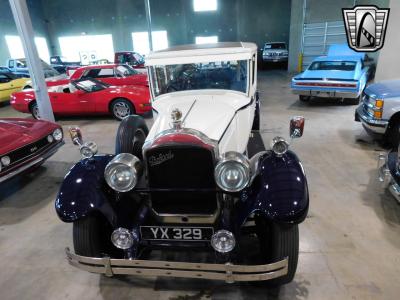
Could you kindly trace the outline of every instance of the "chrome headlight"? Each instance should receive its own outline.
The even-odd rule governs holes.
[[[98,151],[98,147],[96,143],[92,141],[90,141],[85,143],[80,147],[80,151],[82,158],[91,158],[95,155],[96,155]]]
[[[282,137],[276,136],[278,137],[273,138],[272,142],[271,143],[271,148],[276,155],[280,156],[284,154],[288,151],[289,147],[289,145],[287,141]]]
[[[230,151],[223,154],[223,155],[217,164],[215,168],[214,174],[215,180],[218,186],[222,189],[229,192],[237,192],[243,189],[249,184],[251,176],[250,171],[250,165],[248,159],[242,154],[234,151]]]
[[[11,163],[10,157],[8,156],[4,156],[0,158],[2,159],[0,160],[1,162],[0,167],[2,164],[5,168],[6,167]]]
[[[54,130],[53,134],[52,134],[55,140],[57,141],[61,141],[63,138],[63,133],[61,129],[58,128]]]
[[[136,185],[141,175],[142,167],[140,160],[135,156],[131,154],[127,153],[121,153],[113,158],[106,166],[104,175],[107,183],[110,187],[116,191],[121,192],[126,192],[132,190]]]

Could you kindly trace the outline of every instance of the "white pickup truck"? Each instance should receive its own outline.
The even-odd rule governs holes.
[[[366,130],[373,135],[383,137],[386,143],[396,148],[400,141],[400,80],[391,80],[389,81],[384,81],[369,85],[364,91],[360,104],[356,110],[355,115],[355,120],[361,122]]]

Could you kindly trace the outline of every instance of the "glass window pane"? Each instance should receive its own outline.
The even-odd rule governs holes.
[[[198,12],[201,11],[216,11],[217,9],[217,0],[194,0],[193,3],[194,7],[194,11]]]

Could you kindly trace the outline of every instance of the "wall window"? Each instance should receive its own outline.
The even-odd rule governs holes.
[[[218,41],[218,36],[197,36],[195,39],[196,44],[202,44],[213,43],[217,43]]]
[[[140,53],[138,54],[147,55],[150,51],[150,50],[148,38],[148,32],[133,32],[132,35],[133,47],[134,51]],[[167,31],[152,31],[152,35],[153,49],[154,51],[163,49],[168,48],[168,40]]]
[[[23,58],[25,58],[25,55],[21,40],[19,36],[13,35],[6,35],[5,37],[7,46],[10,54],[10,57],[14,59]],[[50,58],[49,52],[46,39],[43,37],[35,37],[34,40],[38,53],[39,57],[45,62],[49,62]]]
[[[198,12],[205,11],[216,11],[217,9],[217,0],[193,0],[194,10],[194,11]]]
[[[82,61],[83,64],[86,64],[92,61],[100,59],[106,59],[110,61],[114,61],[114,52],[112,34],[105,34],[103,35],[86,35],[72,36],[60,37],[58,38],[62,55],[69,61]]]

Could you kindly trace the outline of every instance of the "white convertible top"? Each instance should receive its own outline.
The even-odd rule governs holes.
[[[163,50],[152,52],[145,58],[146,66],[179,64],[192,63],[235,60],[247,60],[252,58],[253,54],[257,54],[257,47],[255,43],[235,42],[219,42],[221,43],[203,44],[198,44],[184,45],[172,47]]]

